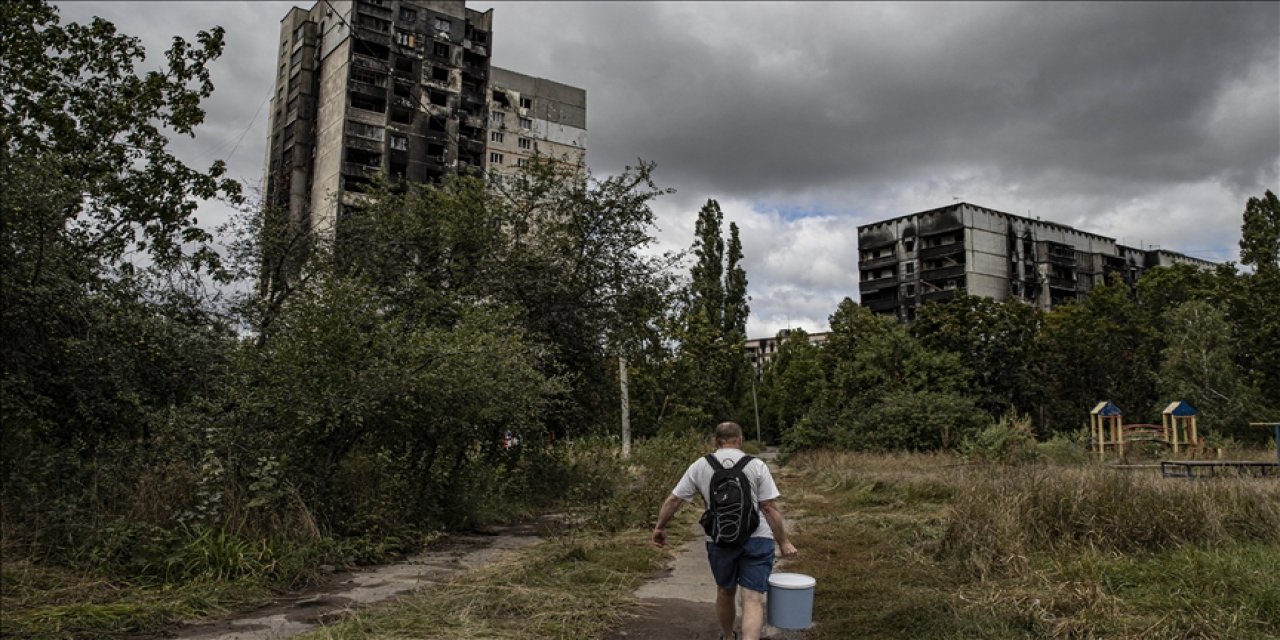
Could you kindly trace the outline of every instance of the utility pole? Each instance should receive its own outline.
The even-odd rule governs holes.
[[[627,370],[625,356],[619,355],[620,386],[621,406],[622,444],[622,459],[629,459],[631,447],[631,438],[629,416],[629,398],[628,391]]]
[[[763,448],[764,445],[761,435],[761,430],[759,417],[758,406],[756,391],[756,374],[754,366],[752,368],[752,394],[754,414],[757,434],[757,440]]]

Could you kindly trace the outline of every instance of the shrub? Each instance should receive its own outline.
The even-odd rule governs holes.
[[[998,421],[965,438],[960,445],[961,452],[968,458],[1008,464],[1017,464],[1030,462],[1038,458],[1031,420],[1025,416],[1005,415]]]

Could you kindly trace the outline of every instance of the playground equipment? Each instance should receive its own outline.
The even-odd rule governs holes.
[[[1221,475],[1231,477],[1246,475],[1262,477],[1280,477],[1280,423],[1249,423],[1252,427],[1269,427],[1275,429],[1277,451],[1277,462],[1216,460],[1212,461],[1161,461],[1160,466],[1161,474],[1166,477],[1178,477],[1190,479],[1201,477],[1217,477]],[[1191,416],[1190,426],[1192,437],[1195,437],[1194,412]],[[1177,403],[1173,403],[1165,412],[1166,418],[1170,415],[1171,411]],[[1166,419],[1166,426],[1170,421]],[[1176,426],[1173,431],[1176,435]]]
[[[1100,458],[1104,456],[1107,446],[1114,446],[1122,458],[1124,454],[1124,436],[1121,422],[1123,413],[1120,408],[1109,401],[1101,401],[1090,412],[1091,441],[1093,445],[1094,452],[1098,454]]]
[[[1196,446],[1199,442],[1197,435],[1196,408],[1184,401],[1174,401],[1167,406],[1162,413],[1162,422],[1164,429],[1164,440],[1170,444],[1175,455],[1179,452],[1180,446]]]
[[[1111,447],[1120,459],[1125,459],[1128,450],[1142,443],[1160,448],[1169,447],[1175,455],[1184,450],[1199,450],[1202,444],[1197,432],[1196,409],[1185,401],[1175,401],[1163,410],[1162,424],[1123,424],[1123,411],[1110,401],[1101,401],[1091,411],[1091,433],[1092,449],[1101,459]]]

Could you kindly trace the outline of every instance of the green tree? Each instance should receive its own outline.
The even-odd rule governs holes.
[[[1242,263],[1253,266],[1259,274],[1274,274],[1280,270],[1280,199],[1269,190],[1260,198],[1251,198],[1246,202],[1240,245]]]
[[[10,523],[27,515],[45,519],[26,529],[54,538],[88,509],[130,496],[129,482],[153,460],[153,438],[173,407],[189,402],[224,371],[228,324],[201,306],[187,287],[200,271],[218,271],[210,233],[198,225],[195,215],[198,199],[239,196],[238,184],[226,179],[221,161],[202,172],[179,162],[168,150],[168,135],[190,135],[205,115],[199,103],[212,92],[208,66],[224,48],[221,28],[199,33],[194,43],[175,37],[159,70],[137,72],[144,51],[138,39],[117,33],[112,24],[98,18],[88,25],[61,23],[55,9],[41,2],[23,1],[0,4],[0,138],[1,142],[0,201],[0,426],[3,513]],[[114,478],[99,474],[99,469],[114,469],[124,475]]]
[[[731,223],[729,246],[727,256],[722,228],[723,215],[716,200],[709,200],[699,211],[692,254],[695,258],[681,308],[677,311],[678,321],[670,325],[674,330],[670,337],[678,344],[672,364],[674,389],[669,394],[676,401],[674,414],[684,416],[679,423],[692,427],[704,426],[707,422],[738,418],[733,414],[750,405],[743,402],[748,388],[748,366],[744,354],[746,320],[749,312],[746,293],[747,277],[741,265],[742,249],[736,225]]]
[[[1125,411],[1128,421],[1152,421],[1157,402],[1154,373],[1158,370],[1159,348],[1158,334],[1131,296],[1129,287],[1117,276],[1106,284],[1093,288],[1081,303],[1065,305],[1046,315],[1045,324],[1038,341],[1044,360],[1043,378],[1045,393],[1033,415],[1040,429],[1051,432],[1075,430],[1087,423],[1088,411],[1100,400],[1111,400]]]
[[[931,449],[953,446],[989,418],[966,396],[971,375],[956,354],[927,349],[895,320],[876,315],[846,298],[830,319],[831,332],[821,352],[829,378],[822,395],[784,441],[789,449],[829,446],[874,450],[905,449]]]
[[[787,332],[780,332],[776,337],[779,347],[764,370],[759,390],[763,431],[767,440],[777,441],[799,422],[821,395],[825,387],[825,380],[819,354],[821,349],[811,343],[808,334],[798,327]]]
[[[1260,407],[1261,395],[1251,384],[1234,357],[1230,327],[1225,315],[1213,305],[1205,301],[1193,300],[1169,310],[1167,314],[1166,347],[1162,350],[1158,384],[1162,399],[1188,401],[1199,410],[1200,425],[1221,435],[1248,440],[1260,440],[1266,435],[1260,430],[1249,429],[1247,425]]]
[[[1032,306],[1016,302],[1001,302],[977,296],[963,295],[944,303],[923,305],[915,323],[911,324],[911,332],[927,349],[956,354],[973,373],[970,394],[984,410],[992,415],[1000,415],[1010,410],[1029,414],[1040,387],[1039,360],[1035,342],[1041,321],[1041,313]]]

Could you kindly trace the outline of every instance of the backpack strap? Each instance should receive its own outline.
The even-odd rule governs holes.
[[[732,469],[741,471],[745,469],[746,465],[750,463],[754,458],[749,455],[743,455],[735,465]]]
[[[716,458],[714,454],[707,454],[705,457],[712,469],[713,473],[720,470],[724,468],[721,462]]]

